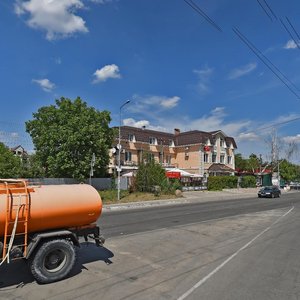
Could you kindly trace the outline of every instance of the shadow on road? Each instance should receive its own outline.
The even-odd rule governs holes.
[[[5,263],[0,267],[0,292],[6,290],[20,288],[35,281],[31,273],[27,264],[26,260],[16,260],[9,264]],[[109,249],[103,247],[98,247],[93,243],[82,243],[80,248],[77,251],[77,262],[74,268],[68,278],[75,276],[82,272],[83,269],[88,269],[83,265],[90,263],[90,262],[101,261],[105,262],[106,264],[110,264],[113,262],[109,259],[115,256]]]

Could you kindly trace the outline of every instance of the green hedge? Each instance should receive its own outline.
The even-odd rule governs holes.
[[[243,176],[241,182],[240,186],[243,188],[256,187],[256,178],[253,176]]]
[[[236,188],[238,179],[236,176],[209,176],[208,179],[208,190],[215,191],[221,190],[225,188]]]
[[[238,178],[239,177],[233,176],[212,176],[208,177],[208,190],[215,191],[221,190],[227,188],[237,188]],[[243,188],[256,187],[256,180],[255,176],[243,176],[241,179],[240,187]]]

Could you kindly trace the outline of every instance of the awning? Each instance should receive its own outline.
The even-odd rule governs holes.
[[[130,172],[123,174],[122,177],[133,177],[134,176],[133,172]]]
[[[176,174],[180,174],[179,178],[180,177],[203,177],[202,175],[198,174],[196,174],[190,173],[184,170],[177,168],[166,168],[166,173],[169,174],[170,174],[171,177],[172,175],[171,176],[172,172],[175,177]],[[169,178],[171,178],[168,175],[167,175]],[[175,178],[174,176],[173,178]],[[177,176],[176,178],[178,178]]]

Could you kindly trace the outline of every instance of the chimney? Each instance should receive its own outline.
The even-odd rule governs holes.
[[[174,130],[174,135],[177,136],[180,134],[180,129],[176,128]]]

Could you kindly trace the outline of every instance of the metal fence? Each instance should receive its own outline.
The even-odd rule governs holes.
[[[28,180],[30,184],[43,185],[53,185],[72,184],[76,184],[81,183],[81,182],[75,179],[71,178],[28,178]],[[104,190],[115,189],[117,186],[117,179],[107,178],[92,178],[91,181],[88,179],[82,182],[82,183],[90,184],[98,190]],[[120,189],[123,190],[127,190],[128,188],[128,178],[124,177],[120,177]]]

